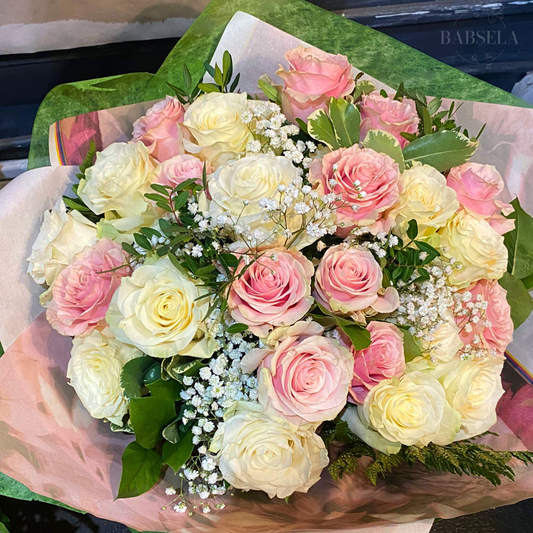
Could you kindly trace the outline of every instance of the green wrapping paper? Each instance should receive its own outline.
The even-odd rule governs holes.
[[[174,48],[156,74],[138,73],[61,85],[49,92],[39,108],[34,125],[29,160],[29,169],[49,165],[48,140],[49,126],[60,119],[92,111],[161,98],[169,92],[166,82],[177,84],[181,81],[183,63],[187,64],[195,80],[203,75],[203,64],[210,59],[227,24],[237,11],[244,11],[325,51],[345,54],[354,66],[394,88],[402,81],[409,85],[414,85],[427,95],[527,107],[526,103],[502,90],[450,67],[379,32],[324,10],[303,0],[213,0]]]

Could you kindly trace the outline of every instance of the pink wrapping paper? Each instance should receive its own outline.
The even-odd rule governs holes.
[[[105,518],[121,522],[136,529],[153,531],[199,533],[215,529],[219,533],[249,532],[251,523],[255,533],[333,531],[390,523],[404,523],[436,517],[448,518],[529,498],[533,492],[533,470],[516,464],[517,483],[505,482],[497,489],[484,480],[450,475],[428,474],[421,468],[405,468],[373,487],[361,471],[333,483],[325,471],[321,481],[306,494],[293,494],[288,505],[282,500],[271,500],[263,493],[239,493],[226,499],[227,508],[210,515],[195,514],[191,517],[161,509],[170,502],[163,492],[170,480],[164,480],[149,493],[134,499],[114,501],[120,477],[122,451],[131,440],[130,436],[112,433],[107,425],[90,417],[67,382],[66,373],[71,341],[55,332],[42,314],[15,340],[0,362],[0,470],[27,485],[33,491]],[[533,412],[529,385],[525,385],[525,403],[519,377],[510,375],[513,381],[501,407],[512,419],[517,401],[521,409],[521,420],[530,420]],[[501,436],[488,438],[487,442],[499,449],[526,449],[522,443],[500,419],[495,429]],[[420,527],[428,530],[427,524],[408,525],[406,532],[413,533]],[[525,438],[532,442],[531,429]],[[519,388],[515,394],[511,387]]]

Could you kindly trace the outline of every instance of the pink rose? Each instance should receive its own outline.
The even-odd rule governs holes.
[[[362,247],[346,247],[342,244],[328,249],[320,262],[315,274],[314,297],[325,309],[334,313],[353,316],[359,318],[358,313],[369,308],[371,313],[389,313],[398,307],[399,299],[397,291],[392,287],[382,290],[382,283],[383,276],[381,267],[369,250]]]
[[[456,316],[456,322],[460,329],[460,337],[464,344],[472,344],[473,348],[480,347],[495,351],[499,355],[503,355],[507,346],[512,340],[514,328],[511,316],[511,310],[506,298],[507,292],[496,280],[490,280],[482,279],[461,292],[463,294],[470,293],[472,298],[462,304],[464,309],[473,316],[478,316],[479,320],[475,322],[466,314],[462,316]],[[480,310],[475,313],[467,309],[468,302],[477,303],[479,298],[486,303],[486,311]],[[475,334],[480,337],[480,344],[473,344]]]
[[[131,274],[131,270],[128,266],[111,271],[128,261],[126,255],[119,244],[106,238],[97,242],[94,246],[85,248],[75,256],[73,262],[59,273],[51,288],[52,301],[48,304],[47,318],[51,325],[61,334],[71,336],[90,333],[96,326],[104,323],[106,313],[115,290],[119,287],[121,278]]]
[[[188,139],[189,135],[187,129],[182,124],[184,117],[185,109],[178,99],[174,97],[167,96],[165,99],[157,103],[147,111],[147,114],[136,121],[133,125],[133,138],[145,144],[149,150],[150,155],[161,162],[180,154],[184,153],[183,142],[184,138]]]
[[[199,185],[202,183],[202,178],[204,163],[198,158],[188,154],[181,154],[173,157],[160,163],[155,170],[155,182],[164,185],[168,185],[175,187],[184,181],[191,179],[195,179]],[[205,172],[209,173],[211,169],[208,164]]]
[[[400,330],[392,324],[384,322],[372,321],[366,326],[371,336],[371,345],[365,349],[358,351],[352,350],[355,359],[353,373],[352,386],[349,392],[351,396],[350,400],[361,405],[369,391],[383,379],[402,376],[405,371],[405,362],[403,342],[403,336]]]
[[[241,363],[246,371],[252,371],[258,366],[258,399],[265,408],[270,407],[297,425],[302,421],[315,424],[334,419],[345,406],[353,371],[353,357],[349,350],[333,339],[322,336],[323,328],[314,322],[300,322],[289,328],[279,328],[283,332],[277,339],[277,345],[269,350],[254,349],[245,356]]]
[[[475,163],[466,163],[450,170],[447,179],[447,185],[456,191],[457,198],[463,208],[471,214],[487,219],[490,224],[498,233],[503,234],[514,229],[514,220],[507,219],[502,214],[507,215],[514,211],[512,205],[504,203],[497,199],[504,188],[504,182],[500,174],[494,166]]]
[[[228,308],[233,319],[241,323],[247,324],[252,332],[261,337],[265,337],[274,326],[290,325],[301,319],[309,310],[314,301],[311,295],[311,281],[314,271],[313,264],[298,251],[281,248],[266,250],[260,258],[249,266],[241,277],[232,283],[228,297]],[[242,262],[238,269],[237,274],[245,267]]]
[[[355,145],[349,148],[341,148],[327,154],[321,159],[315,159],[310,170],[310,181],[318,185],[318,191],[322,194],[334,193],[342,198],[337,204],[336,215],[339,228],[338,234],[345,236],[353,226],[373,226],[378,231],[388,231],[393,222],[386,213],[397,201],[399,197],[399,171],[397,163],[388,156],[368,148],[362,148]]]
[[[378,129],[392,134],[399,142],[402,148],[409,142],[399,134],[403,132],[413,134],[417,132],[419,120],[414,101],[405,98],[401,101],[395,100],[391,97],[386,97],[382,96],[378,93],[374,93],[367,95],[363,95],[360,109],[362,121],[361,124],[361,139],[363,139],[370,129]]]
[[[345,56],[330,54],[317,49],[300,46],[286,52],[285,57],[289,65],[289,71],[280,68],[276,73],[284,82],[284,88],[282,94],[282,107],[284,113],[292,123],[297,118],[307,121],[308,116],[317,109],[326,109],[328,101],[330,97],[340,98],[351,93],[355,86],[354,78],[355,72]]]

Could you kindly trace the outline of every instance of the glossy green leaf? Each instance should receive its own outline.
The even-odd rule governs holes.
[[[407,236],[412,240],[416,239],[416,238],[418,234],[418,225],[416,219],[412,219],[408,221]]]
[[[228,327],[226,331],[230,334],[234,334],[246,331],[248,329],[248,325],[240,323],[235,323]]]
[[[521,280],[509,273],[505,273],[503,277],[499,280],[499,284],[507,291],[507,301],[511,308],[511,317],[513,321],[514,328],[517,329],[529,316],[533,310],[533,299]]]
[[[122,474],[117,498],[128,498],[138,496],[146,492],[152,488],[160,477],[162,466],[161,456],[152,450],[148,450],[142,447],[137,442],[133,442],[128,445],[123,454],[122,459]]]
[[[159,364],[153,358],[146,356],[133,359],[127,362],[124,366],[121,373],[121,386],[124,390],[124,394],[128,399],[140,397],[144,381],[144,377],[147,371],[153,366]]]
[[[506,217],[515,221],[515,229],[505,234],[504,235],[504,242],[508,252],[508,272],[519,279],[524,279],[533,275],[533,218],[523,210],[517,197],[511,203],[515,211]],[[527,283],[530,284],[528,279]]]
[[[381,130],[369,130],[363,142],[363,146],[385,154],[392,158],[398,165],[399,171],[402,172],[405,170],[405,165],[403,153],[400,145],[397,139],[392,135]]]
[[[190,457],[194,448],[193,441],[192,443],[193,435],[189,430],[180,440],[177,444],[173,444],[169,442],[164,442],[162,451],[163,463],[171,467],[176,472],[181,468]]]
[[[147,388],[148,388],[152,396],[159,398],[165,398],[174,401],[180,400],[180,393],[183,387],[177,381],[173,380],[163,380],[161,378],[151,383],[147,384]]]
[[[325,144],[329,147],[334,150],[338,149],[340,146],[336,138],[334,127],[330,119],[323,110],[317,110],[308,117],[308,134],[315,139]]]
[[[332,98],[329,103],[329,116],[334,129],[337,142],[342,147],[348,148],[359,142],[360,126],[361,119],[359,111],[357,107],[342,98],[337,99]]]
[[[413,141],[403,149],[403,155],[407,167],[411,166],[414,162],[418,162],[432,166],[441,172],[447,171],[451,168],[462,164],[468,161],[474,153],[478,145],[478,141],[473,141],[469,139],[464,135],[455,131],[448,130],[426,135]]]
[[[269,77],[265,75],[260,77],[258,81],[258,86],[265,95],[271,101],[280,105],[281,103],[281,98],[278,89],[273,85],[272,81]]]
[[[403,334],[404,355],[406,362],[408,362],[422,355],[421,349],[412,335],[407,328],[400,328]]]
[[[130,421],[136,437],[136,442],[146,449],[153,449],[162,438],[162,430],[176,417],[175,402],[171,399],[164,396],[149,396],[151,397],[133,398],[130,402]]]
[[[342,330],[350,339],[355,350],[361,350],[370,346],[371,342],[370,333],[367,329],[360,325],[359,325],[352,321],[344,318],[335,316],[338,325]]]

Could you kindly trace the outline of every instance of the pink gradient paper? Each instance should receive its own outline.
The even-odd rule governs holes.
[[[409,522],[437,517],[447,518],[521,500],[533,494],[533,470],[517,465],[517,483],[506,482],[497,489],[484,480],[447,475],[427,474],[421,468],[401,470],[375,487],[359,472],[333,483],[325,471],[322,480],[307,494],[294,494],[287,505],[283,500],[271,500],[263,493],[238,494],[226,498],[227,509],[210,515],[195,514],[191,517],[161,509],[170,502],[163,492],[170,480],[163,480],[153,491],[134,499],[114,501],[121,471],[120,456],[132,437],[111,432],[105,423],[92,419],[80,403],[73,389],[67,384],[66,373],[71,341],[52,330],[43,313],[15,340],[0,361],[0,469],[24,484],[33,491],[105,518],[122,522],[136,529],[153,531],[198,533],[214,530],[220,533],[246,533],[252,523],[254,533],[331,531]],[[499,449],[526,449],[501,419],[495,429],[501,437],[489,437],[490,444]],[[428,523],[406,526],[405,533],[423,532],[429,530]]]

